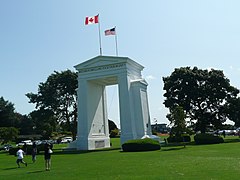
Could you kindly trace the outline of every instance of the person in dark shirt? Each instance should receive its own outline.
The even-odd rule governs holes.
[[[51,145],[49,144],[45,144],[44,156],[45,160],[45,165],[46,171],[49,171],[51,166],[51,155],[53,151],[52,152]]]
[[[32,162],[34,163],[36,161],[37,147],[35,142],[33,142],[32,149]]]

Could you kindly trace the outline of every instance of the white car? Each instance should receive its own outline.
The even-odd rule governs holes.
[[[224,131],[225,131],[225,135],[236,135],[237,134],[237,130],[225,130],[221,130],[220,129],[219,134],[222,135]]]
[[[73,141],[72,137],[64,137],[63,139],[62,137],[61,143],[69,143]]]
[[[32,145],[34,143],[30,140],[26,140],[22,141],[15,146],[22,146],[26,144],[27,145]]]

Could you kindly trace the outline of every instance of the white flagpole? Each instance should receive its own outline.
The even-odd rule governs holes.
[[[99,40],[100,52],[100,56],[102,56],[102,52],[101,39],[100,25],[99,13],[98,16],[98,22],[99,36]]]
[[[115,37],[116,51],[116,56],[118,56],[118,49],[117,42],[117,38],[116,25],[115,28]]]

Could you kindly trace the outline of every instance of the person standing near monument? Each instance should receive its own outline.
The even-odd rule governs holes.
[[[45,161],[45,165],[46,171],[49,171],[51,166],[51,155],[53,152],[51,148],[50,144],[45,144],[44,157]]]
[[[18,150],[16,154],[17,156],[17,161],[16,162],[18,166],[19,169],[20,167],[20,163],[25,164],[26,168],[27,167],[27,163],[23,161],[24,155],[24,151],[19,147],[18,146]]]

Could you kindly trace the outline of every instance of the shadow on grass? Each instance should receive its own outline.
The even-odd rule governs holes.
[[[224,139],[224,143],[233,143],[240,142],[240,138],[236,139]]]
[[[176,142],[174,143],[162,144],[161,147],[174,147],[178,146],[176,147],[183,146],[186,145],[184,146],[191,145],[195,145],[195,142],[184,142],[186,143],[180,142]]]
[[[28,174],[41,173],[46,172],[46,170],[38,170],[36,171],[28,172]]]
[[[176,147],[165,149],[161,149],[161,151],[173,151],[185,149],[187,147],[182,146],[184,147]]]
[[[193,141],[185,143],[186,147],[188,145],[197,146],[212,145],[217,144],[232,143],[236,143],[240,142],[240,138],[233,138],[235,139],[231,138],[232,139],[228,138],[225,138],[223,143],[210,143],[196,144],[195,141]],[[184,146],[184,143],[180,142],[176,143],[178,142],[174,143],[162,144],[161,147],[167,147],[165,148],[170,147],[175,147]]]
[[[117,150],[121,151],[121,148],[108,148],[106,149],[89,150],[68,150],[70,151],[66,150],[61,150],[55,151],[54,150],[53,155],[61,155],[65,154],[63,155],[72,154],[82,154],[96,152],[100,152],[105,151],[103,152],[109,151],[113,151]]]
[[[123,152],[121,148],[119,147],[114,148],[99,149],[93,150],[64,150],[60,148],[58,149],[54,149],[54,151],[53,155],[59,155],[76,154],[82,154],[96,152],[101,152],[114,151],[118,150],[119,152]],[[211,144],[197,144],[193,141],[190,142],[188,142],[182,143],[184,142],[175,143],[161,144],[161,148],[162,147],[160,151],[174,151],[181,150],[185,148],[189,145],[192,146],[209,145]],[[233,143],[240,142],[240,139],[238,138],[234,138],[236,139],[224,139],[224,143]],[[40,154],[44,154],[42,151]],[[184,145],[185,143],[185,147]]]
[[[1,170],[9,170],[18,169],[18,167],[11,167],[9,168],[5,168]]]

